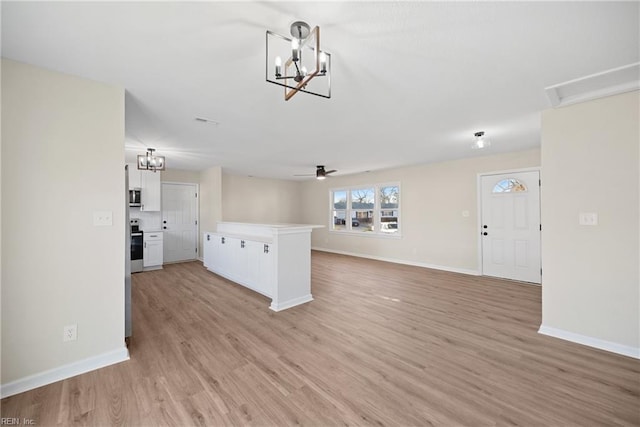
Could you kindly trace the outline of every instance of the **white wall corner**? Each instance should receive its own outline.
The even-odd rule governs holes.
[[[600,339],[579,334],[543,325],[541,325],[539,329],[538,333],[552,337],[561,339],[583,345],[603,350],[633,358],[640,359],[640,347],[633,347],[620,344]]]
[[[127,347],[122,348],[88,358],[16,380],[9,383],[0,385],[0,398],[4,398],[69,378],[114,364],[129,360],[129,353]]]

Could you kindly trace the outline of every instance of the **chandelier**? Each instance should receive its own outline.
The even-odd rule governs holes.
[[[319,27],[314,27],[312,31],[309,25],[302,21],[295,21],[290,28],[291,38],[268,31],[266,33],[266,81],[284,87],[284,97],[287,101],[298,92],[303,92],[326,98],[331,98],[331,55],[320,49],[320,38]]]
[[[153,172],[165,170],[165,156],[158,156],[154,155],[155,149],[152,148],[148,148],[146,154],[137,156],[137,170],[152,170]]]

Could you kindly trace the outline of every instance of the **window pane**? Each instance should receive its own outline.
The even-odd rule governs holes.
[[[393,234],[398,232],[398,222],[396,221],[391,221],[387,222],[381,222],[380,227],[380,231],[383,233],[389,234]]]
[[[399,186],[387,186],[380,188],[380,232],[391,234],[398,233],[398,220],[399,198]]]
[[[346,228],[346,210],[334,210],[333,213],[333,230],[345,230]]]
[[[364,188],[362,189],[355,189],[351,191],[351,197],[352,209],[374,209],[374,197],[375,192],[373,188]]]
[[[512,178],[508,178],[510,179],[505,179],[498,182],[494,187],[492,191],[494,193],[500,193],[521,192],[526,192],[527,190],[525,185],[516,179]]]
[[[393,209],[397,210],[399,203],[399,186],[389,186],[385,187],[380,187],[380,207],[383,209]]]
[[[373,231],[373,218],[374,210],[368,210],[364,211],[360,210],[361,211],[352,211],[351,224],[351,230],[354,231],[365,232],[369,232]]]
[[[333,199],[334,209],[346,209],[347,195],[347,191],[340,190],[342,191],[335,191],[333,194]]]

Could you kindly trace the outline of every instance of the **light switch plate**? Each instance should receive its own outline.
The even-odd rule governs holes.
[[[72,324],[74,325],[70,325],[64,326],[63,331],[63,342],[76,341],[77,339],[77,324]]]
[[[587,212],[581,212],[579,215],[579,224],[582,225],[589,226],[593,226],[598,225],[598,215],[597,213]]]
[[[113,216],[112,211],[94,211],[93,216],[93,222],[94,226],[113,226]]]

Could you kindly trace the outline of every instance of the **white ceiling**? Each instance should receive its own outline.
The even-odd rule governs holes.
[[[318,163],[341,174],[533,148],[540,145],[540,111],[551,107],[544,91],[545,87],[640,60],[639,2],[203,2],[185,3],[12,2],[2,1],[2,53],[4,57],[126,88],[126,149],[128,161],[151,146],[167,158],[168,168],[201,170],[218,164],[231,173],[290,179],[296,174],[313,173]],[[285,103],[281,87],[265,82],[265,30],[287,34],[294,20],[302,20],[321,27],[322,47],[332,54],[332,96],[331,100],[300,93]],[[474,132],[484,130],[493,143],[489,151],[470,150]],[[194,117],[207,117],[219,122],[217,126],[196,121]]]

